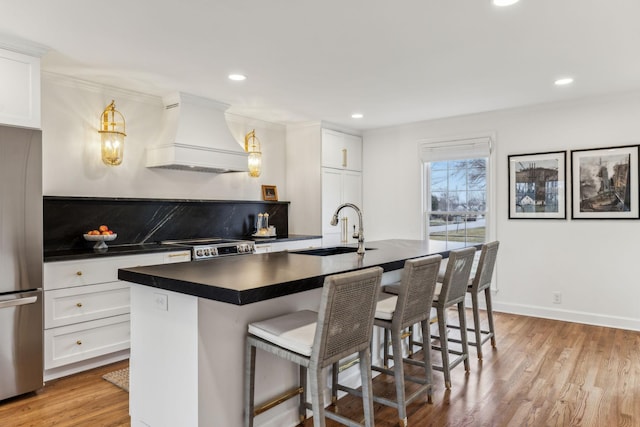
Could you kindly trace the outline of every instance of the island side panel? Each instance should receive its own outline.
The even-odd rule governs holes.
[[[198,420],[198,298],[192,296],[136,284],[131,284],[131,328],[130,395],[129,400],[131,420],[131,425],[137,427],[191,426],[197,427]]]
[[[223,427],[243,425],[243,398],[245,339],[249,323],[304,309],[318,310],[322,289],[316,289],[300,293],[242,306],[238,306],[207,299],[199,299],[198,314],[199,332],[198,367],[200,381],[198,385],[199,397],[199,426]],[[269,401],[281,392],[288,391],[298,385],[298,366],[258,350],[256,365],[256,405]],[[253,424],[257,427],[292,427],[298,424],[296,398],[291,400],[258,416]]]

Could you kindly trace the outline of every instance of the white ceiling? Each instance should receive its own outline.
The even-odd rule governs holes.
[[[42,57],[43,70],[156,95],[180,90],[231,104],[230,112],[274,122],[321,120],[359,130],[442,117],[606,94],[640,90],[640,0],[523,0],[509,8],[496,8],[487,0],[185,0],[180,2],[157,0],[0,0],[0,38],[16,38],[46,46],[50,50]],[[555,87],[552,81],[567,74],[576,78],[573,86]],[[245,73],[249,78],[243,82],[228,81],[227,74],[234,72]],[[362,112],[365,118],[356,120],[350,117],[353,112]]]

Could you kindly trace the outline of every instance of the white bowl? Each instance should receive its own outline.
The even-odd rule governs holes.
[[[93,241],[98,242],[94,245],[94,249],[101,249],[103,250],[107,248],[106,241],[114,241],[117,237],[116,233],[108,235],[95,235],[83,234],[84,239],[87,241]]]

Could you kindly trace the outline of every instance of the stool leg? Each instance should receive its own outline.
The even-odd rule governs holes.
[[[325,388],[325,380],[323,370],[317,366],[310,366],[309,369],[311,371],[310,380],[310,390],[312,403],[313,419],[313,423],[314,427],[326,427],[324,404],[324,396],[323,391]]]
[[[428,403],[432,403],[433,388],[432,373],[431,351],[430,340],[430,324],[428,320],[421,321],[422,337],[422,341],[424,360],[425,378],[429,385],[428,394]]]
[[[488,286],[484,291],[485,293],[486,306],[489,326],[489,330],[491,335],[491,343],[492,347],[496,347],[495,332],[493,317],[492,304],[492,299],[490,289]]]
[[[464,360],[465,371],[468,373],[470,370],[469,354],[468,345],[467,335],[466,318],[464,301],[457,304],[459,317],[462,349]]]
[[[439,333],[440,349],[442,357],[442,365],[445,383],[445,388],[450,389],[451,387],[450,371],[449,358],[448,346],[447,329],[447,322],[443,307],[438,307],[437,310]]]
[[[404,371],[403,368],[402,337],[401,339],[402,329],[392,330],[391,335],[394,366],[393,367],[397,398],[397,408],[401,427],[406,427],[407,423],[405,396]]]
[[[299,383],[302,390],[300,395],[299,408],[299,417],[301,423],[306,419],[306,404],[307,396],[306,392],[307,384],[307,370],[305,366],[300,365],[299,378]]]
[[[472,309],[474,325],[473,327],[474,331],[478,359],[483,360],[482,347],[482,340],[480,320],[478,300],[478,294],[474,291],[471,296],[472,298]]]
[[[332,381],[331,400],[332,404],[336,404],[338,399],[337,396],[338,388],[338,386],[339,363],[334,363],[332,366]]]
[[[254,409],[255,372],[255,366],[256,348],[247,341],[245,352],[245,384],[244,397],[245,401],[244,410],[244,427],[253,427]]]
[[[389,352],[388,348],[389,344],[388,335],[388,330],[385,328],[383,328],[383,366],[386,368],[390,367],[388,363],[389,359]]]
[[[374,410],[373,401],[372,382],[371,359],[371,354],[370,350],[367,346],[365,349],[359,352],[362,389],[362,395],[365,420],[365,427],[374,427]]]

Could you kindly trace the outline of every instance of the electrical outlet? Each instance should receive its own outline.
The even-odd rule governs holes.
[[[561,304],[562,302],[562,296],[561,292],[553,292],[553,303],[556,304]]]
[[[154,304],[157,309],[164,311],[168,311],[168,294],[154,293],[153,297],[154,299]]]

